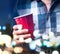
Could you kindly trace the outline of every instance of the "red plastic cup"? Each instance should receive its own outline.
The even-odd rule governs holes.
[[[28,30],[31,35],[32,40],[34,38],[33,33],[34,29],[33,16],[32,14],[24,14],[26,15],[18,16],[14,18],[16,23],[16,24],[20,25],[18,24],[22,24],[23,28],[24,29],[28,29]]]

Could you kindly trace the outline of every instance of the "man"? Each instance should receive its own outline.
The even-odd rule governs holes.
[[[36,30],[40,30],[40,33],[43,33],[41,34],[45,33],[49,33],[49,31],[51,31],[55,33],[55,35],[59,35],[60,29],[59,30],[60,26],[60,1],[58,0],[30,0],[24,1],[26,0],[22,1],[24,0],[21,1],[19,0],[18,4],[17,9],[18,14],[21,15],[29,13],[33,13],[33,18],[35,26],[34,29]],[[21,42],[19,40],[20,37],[27,38],[28,38],[32,35],[30,34],[26,34],[28,33],[28,29],[16,30],[18,29],[18,25],[15,25],[13,28],[13,37],[16,43],[18,44],[19,43],[20,45]]]

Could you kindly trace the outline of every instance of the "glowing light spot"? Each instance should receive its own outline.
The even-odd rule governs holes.
[[[0,25],[0,29],[1,31],[1,27]]]
[[[46,52],[42,51],[38,54],[46,54],[44,53]]]
[[[53,54],[58,54],[60,53],[56,50],[51,53]]]
[[[35,50],[36,48],[36,44],[33,40],[29,45],[29,47],[31,50]]]
[[[2,29],[5,30],[6,30],[6,26],[3,26]]]

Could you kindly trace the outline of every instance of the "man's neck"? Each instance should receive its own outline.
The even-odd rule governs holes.
[[[50,8],[51,0],[42,0],[42,1],[46,6],[48,11]]]
[[[41,1],[45,4],[50,4],[51,2],[51,0],[43,0]]]

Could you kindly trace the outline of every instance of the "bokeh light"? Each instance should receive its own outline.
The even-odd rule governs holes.
[[[60,53],[56,50],[51,53],[53,54],[58,54]]]
[[[38,54],[47,54],[43,51],[39,51],[41,52]]]
[[[2,30],[6,30],[6,26],[2,26]]]
[[[35,50],[36,49],[36,45],[35,41],[31,41],[33,42],[29,43],[29,47],[31,50]]]

